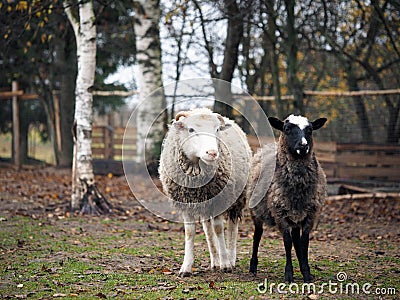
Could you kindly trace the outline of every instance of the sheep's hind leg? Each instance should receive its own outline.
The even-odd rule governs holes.
[[[260,220],[254,217],[253,222],[254,220],[254,226],[255,226],[253,238],[253,243],[252,256],[250,262],[250,269],[249,271],[255,275],[256,275],[257,271],[258,259],[258,251],[259,245],[263,232],[263,222]]]
[[[238,230],[239,221],[238,219],[232,220],[229,216],[227,223],[227,235],[226,239],[227,241],[227,245],[230,262],[232,267],[235,267],[236,261],[236,246],[237,242]]]
[[[192,272],[192,268],[194,260],[194,243],[195,229],[195,225],[194,220],[189,218],[186,216],[184,216],[184,220],[185,224],[184,223],[185,233],[185,249],[184,260],[180,270],[179,275],[183,277],[188,276],[190,276]]]
[[[222,215],[218,216],[214,219],[214,228],[218,241],[218,248],[220,263],[220,267],[222,271],[226,272],[230,272],[232,271],[232,267],[229,260],[229,256],[226,247],[224,236],[224,219]]]
[[[211,269],[215,268],[220,266],[218,250],[218,241],[213,226],[213,220],[211,219],[206,221],[202,221],[203,228],[206,238],[209,250],[210,256]]]

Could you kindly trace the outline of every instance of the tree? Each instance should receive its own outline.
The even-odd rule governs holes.
[[[170,112],[170,120],[174,117],[176,112],[175,108],[178,96],[177,94],[178,90],[179,81],[186,65],[192,64],[189,58],[188,53],[193,43],[193,39],[195,31],[190,8],[187,4],[186,0],[179,3],[173,2],[165,3],[162,11],[164,23],[168,31],[168,37],[162,40],[163,62],[163,68],[175,69],[174,74],[169,76],[170,79],[175,81]]]
[[[92,145],[93,98],[92,94],[95,76],[96,60],[96,31],[95,18],[92,1],[82,2],[78,1],[78,17],[76,17],[71,5],[67,3],[64,4],[66,13],[74,30],[77,45],[78,71],[76,83],[75,98],[75,110],[73,132],[74,130],[74,154],[72,176],[72,184],[71,207],[74,211],[80,208],[82,213],[90,213],[99,214],[111,212],[111,206],[98,190],[95,184],[95,180],[93,170],[91,145]]]
[[[44,10],[42,4],[37,3],[33,4],[26,1],[16,1],[5,4],[0,4],[0,14],[5,17],[0,18],[0,39],[1,43],[0,52],[0,63],[3,74],[0,80],[0,86],[4,87],[11,86],[11,82],[15,80],[18,81],[19,88],[27,92],[36,92],[36,88],[41,84],[43,71],[48,58],[45,51],[48,45],[50,33],[45,28],[52,15],[51,10]],[[40,125],[42,137],[52,139],[51,131],[52,125],[48,114],[47,123],[44,108],[48,112],[48,106],[45,95],[41,95],[40,99],[41,103],[28,101],[26,103],[19,101],[20,115],[20,127],[21,163],[28,163],[28,131],[31,124]],[[7,131],[11,130],[11,126],[9,127],[0,126]],[[1,123],[8,121],[4,118],[0,118]],[[36,51],[41,53],[41,55],[33,55]],[[10,105],[3,102],[1,105]]]
[[[243,36],[243,17],[246,10],[245,8],[248,4],[244,3],[245,7],[241,7],[239,2],[238,4],[236,0],[224,0],[222,6],[221,11],[223,18],[227,19],[226,34],[223,52],[223,61],[218,72],[218,66],[216,62],[215,51],[209,38],[206,31],[206,21],[201,7],[197,0],[192,0],[199,14],[204,42],[204,45],[208,55],[209,65],[209,69],[211,77],[231,82],[233,78],[234,72],[237,66],[239,53],[239,46]],[[229,86],[220,81],[216,81],[215,92],[216,101],[214,105],[214,111],[218,112],[227,117],[233,118],[232,101],[231,91],[228,90]]]
[[[0,18],[0,37],[2,44],[0,48],[0,64],[5,75],[0,78],[0,87],[11,86],[11,81],[17,79],[22,90],[38,94],[42,105],[33,107],[37,110],[43,110],[40,114],[29,110],[29,104],[25,110],[21,107],[20,112],[21,118],[21,130],[29,128],[29,124],[22,124],[32,119],[23,112],[35,116],[45,116],[42,122],[46,137],[51,140],[55,156],[55,163],[60,166],[71,166],[73,149],[72,125],[74,118],[74,98],[77,68],[76,57],[76,46],[74,33],[64,12],[64,8],[59,1],[50,0],[44,1],[13,1],[4,5],[0,4],[0,13],[8,17]],[[104,80],[120,66],[133,64],[134,36],[131,5],[129,0],[121,0],[110,2],[98,2],[94,3],[98,33],[97,61],[94,90],[104,90],[123,89],[122,85],[110,84],[105,84]],[[105,113],[116,108],[125,102],[119,97],[94,97],[93,102],[94,108],[101,113]],[[21,132],[21,138],[27,136],[27,132]],[[0,123],[5,123],[5,119],[0,117]],[[4,100],[0,105],[5,105]]]
[[[38,94],[41,102],[41,106],[35,106],[36,111],[32,111],[33,105],[19,103],[27,109],[20,109],[21,131],[21,138],[26,138],[29,125],[23,123],[32,120],[31,116],[45,116],[40,122],[46,126],[41,126],[46,132],[45,136],[52,141],[56,165],[71,165],[72,159],[72,139],[71,126],[73,118],[73,95],[76,72],[76,65],[75,61],[76,55],[75,44],[72,31],[64,14],[62,7],[55,1],[14,1],[0,7],[0,11],[8,16],[1,19],[1,36],[5,41],[0,48],[2,69],[4,74],[2,86],[9,85],[12,80],[17,80],[21,90]],[[59,121],[56,117],[56,105],[61,112]],[[27,141],[21,141],[21,145],[25,145]],[[56,133],[56,128],[61,130]]]
[[[287,82],[289,90],[294,97],[294,107],[297,113],[304,114],[303,93],[303,87],[301,82],[298,77],[298,31],[296,27],[296,23],[295,8],[296,0],[285,0],[286,16],[286,31],[287,33],[285,45],[287,66]]]
[[[379,89],[397,88],[398,84],[397,77],[400,61],[398,38],[399,20],[398,8],[390,1],[378,1],[374,0],[369,2],[351,1],[344,4],[339,7],[328,1],[322,1],[319,14],[314,14],[321,19],[313,21],[319,25],[315,36],[320,36],[321,49],[336,56],[340,62],[342,68],[345,72],[348,89],[355,91],[373,86]],[[398,143],[400,136],[400,131],[397,125],[400,111],[400,100],[398,96],[391,96],[386,95],[382,97],[388,112],[386,131],[386,143]],[[369,118],[365,99],[359,97],[353,97],[353,103],[361,133],[363,142],[372,142],[374,137]]]
[[[279,12],[275,7],[275,1],[264,1],[260,0],[253,3],[253,14],[246,13],[244,20],[245,31],[242,41],[242,48],[239,67],[240,72],[246,85],[247,90],[249,94],[261,96],[270,95],[275,97],[276,113],[280,118],[284,118],[286,113],[281,98],[281,76],[280,72],[281,56],[278,45],[278,29],[277,20]],[[261,101],[260,105],[267,114],[273,114],[271,103],[267,101]]]
[[[277,48],[278,42],[276,35],[277,29],[278,27],[276,23],[277,16],[274,7],[274,1],[265,1],[267,15],[268,15],[267,27],[265,31],[266,31],[265,36],[266,41],[263,48],[265,52],[269,53],[270,57],[271,70],[272,84],[272,93],[275,98],[275,102],[277,109],[277,114],[279,118],[285,118],[285,113],[281,97],[281,86],[279,70],[279,53]]]
[[[156,173],[162,142],[166,128],[166,103],[162,83],[161,46],[159,32],[160,8],[159,0],[141,0],[135,2],[136,20],[135,28],[136,40],[136,57],[139,71],[138,74],[139,98],[140,102],[137,108],[136,124],[137,126],[137,157],[139,162],[145,163],[151,173]]]
[[[399,25],[400,19],[398,12],[400,12],[397,7],[397,15],[395,6],[391,7],[387,1],[384,1],[381,6],[380,1],[374,0],[370,0],[373,8],[370,25],[367,36],[368,49],[367,53],[371,53],[372,60],[368,55],[361,61],[357,60],[359,64],[363,67],[365,71],[379,89],[387,89],[389,85],[398,86],[398,81],[393,83],[391,80],[387,80],[386,76],[392,73],[396,79],[399,75],[400,53],[400,44],[398,40]],[[392,102],[390,95],[384,95],[383,99],[386,105],[388,112],[388,121],[386,133],[386,142],[394,144],[400,142],[400,125],[397,126],[400,115],[400,97],[395,97]],[[385,15],[391,17],[385,19]]]
[[[118,83],[105,83],[106,79],[111,75],[118,71],[118,67],[125,67],[133,65],[135,61],[134,51],[135,47],[134,22],[132,2],[128,0],[119,0],[117,1],[94,1],[94,7],[96,18],[97,39],[96,62],[96,73],[94,87],[96,91],[126,90],[126,87]],[[116,109],[125,103],[124,98],[116,96],[94,96],[93,101],[93,105],[96,111],[100,114],[105,114]],[[137,88],[133,83],[130,88],[135,89]]]
[[[71,167],[73,158],[73,145],[72,126],[74,118],[74,93],[75,89],[77,68],[76,45],[74,33],[62,9],[58,8],[52,15],[52,24],[56,24],[56,28],[52,31],[53,40],[49,47],[50,53],[54,53],[49,57],[49,62],[46,66],[46,75],[49,80],[41,80],[41,87],[39,90],[46,91],[48,119],[51,126],[51,133],[56,162],[57,166]],[[56,124],[57,120],[55,114],[59,114],[59,124]],[[50,87],[46,88],[46,83]],[[59,108],[57,112],[57,104]]]

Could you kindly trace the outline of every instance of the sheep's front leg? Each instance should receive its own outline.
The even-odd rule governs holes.
[[[202,223],[206,238],[209,250],[210,256],[210,258],[211,268],[219,267],[220,266],[218,249],[218,241],[213,226],[213,221],[211,218],[210,220],[204,221]]]
[[[184,260],[179,273],[182,277],[189,276],[192,272],[192,268],[194,261],[194,245],[195,227],[195,223],[191,220],[187,218],[184,217],[184,222],[185,222],[184,226],[185,230],[185,249]]]
[[[223,216],[219,216],[214,219],[214,228],[218,241],[218,245],[220,264],[220,268],[225,272],[230,272],[232,271],[232,267],[229,260],[229,256],[226,247],[224,236],[224,227]]]
[[[228,253],[230,261],[232,267],[235,267],[236,261],[236,248],[238,232],[239,219],[233,220],[230,219],[232,218],[228,218],[227,227],[227,238],[226,236],[227,243]]]
[[[304,282],[308,283],[313,282],[313,277],[310,272],[309,261],[308,261],[309,239],[309,235],[311,230],[313,226],[312,219],[306,219],[303,224],[302,233],[302,234],[300,238],[300,248],[301,258],[299,258],[299,262],[301,273],[302,273]]]
[[[311,274],[310,273],[310,268],[308,264],[308,244],[309,236],[307,232],[303,232],[303,234],[301,238],[300,235],[300,229],[301,228],[297,227],[292,229],[292,238],[296,253],[299,262],[301,273],[302,273],[304,282],[309,283],[309,282],[313,282],[313,278]]]
[[[292,247],[292,239],[290,231],[290,228],[286,228],[288,229],[283,230],[283,238],[286,255],[285,277],[285,282],[290,283],[294,282],[293,275],[293,270],[291,253]]]
[[[255,226],[254,230],[253,241],[252,256],[250,262],[250,272],[256,275],[257,271],[258,259],[258,253],[259,245],[263,232],[263,222],[255,217],[253,217],[254,225]]]
[[[293,227],[292,230],[291,234],[293,243],[300,266],[302,266],[301,265],[303,258],[301,246],[300,237],[300,227]]]

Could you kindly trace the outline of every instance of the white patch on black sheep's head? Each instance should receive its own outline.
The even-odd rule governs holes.
[[[207,164],[214,164],[219,158],[218,136],[220,131],[224,130],[230,127],[230,124],[226,124],[224,118],[220,115],[208,109],[195,109],[190,111],[183,111],[178,113],[175,118],[173,124],[178,134],[181,149],[189,159],[195,161],[200,159],[202,161]]]
[[[319,118],[312,122],[309,122],[308,119],[302,116],[296,116],[292,114],[283,121],[273,117],[268,118],[269,121],[272,127],[281,131],[284,136],[285,137],[289,152],[296,158],[301,158],[305,157],[310,154],[313,146],[312,131],[320,129],[324,125],[327,120],[326,118]]]

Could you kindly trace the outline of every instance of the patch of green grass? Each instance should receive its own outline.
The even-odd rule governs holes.
[[[11,133],[7,133],[9,134],[0,134],[0,157],[5,158],[11,158],[12,154],[12,137]]]
[[[260,247],[259,264],[259,275],[255,278],[248,274],[248,270],[252,238],[239,238],[238,247],[239,256],[235,270],[230,274],[207,270],[209,259],[204,234],[197,234],[195,240],[195,275],[187,278],[181,278],[176,275],[183,260],[184,238],[182,232],[149,230],[142,222],[94,218],[73,218],[62,220],[36,220],[26,217],[16,216],[0,223],[0,298],[27,297],[35,299],[48,299],[56,297],[90,299],[108,298],[127,299],[160,299],[164,298],[183,299],[193,298],[200,299],[248,299],[253,296],[279,299],[283,297],[279,293],[260,295],[256,287],[267,278],[269,282],[277,284],[283,282],[285,259],[281,239],[264,239]],[[362,253],[352,257],[333,258],[332,253],[323,253],[322,249],[316,249],[318,259],[310,261],[312,272],[315,276],[317,284],[336,280],[336,274],[340,271],[346,271],[350,282],[355,281],[361,283],[369,282],[375,286],[395,287],[399,290],[398,266],[400,262],[397,255],[375,255],[376,244],[355,242],[355,245],[364,247]],[[297,260],[293,254],[294,275],[296,283],[301,284],[302,279]],[[371,263],[375,266],[387,266],[377,273],[377,267],[371,267]],[[290,298],[304,298],[306,295],[290,295]],[[387,242],[385,249],[393,248],[394,244]],[[341,298],[324,293],[325,298]]]
[[[34,128],[29,131],[28,138],[28,157],[43,161],[50,164],[55,164],[55,160],[53,151],[52,146],[50,141],[43,142],[40,137],[39,132]],[[0,134],[0,158],[12,158],[12,136],[11,132],[6,134]]]

